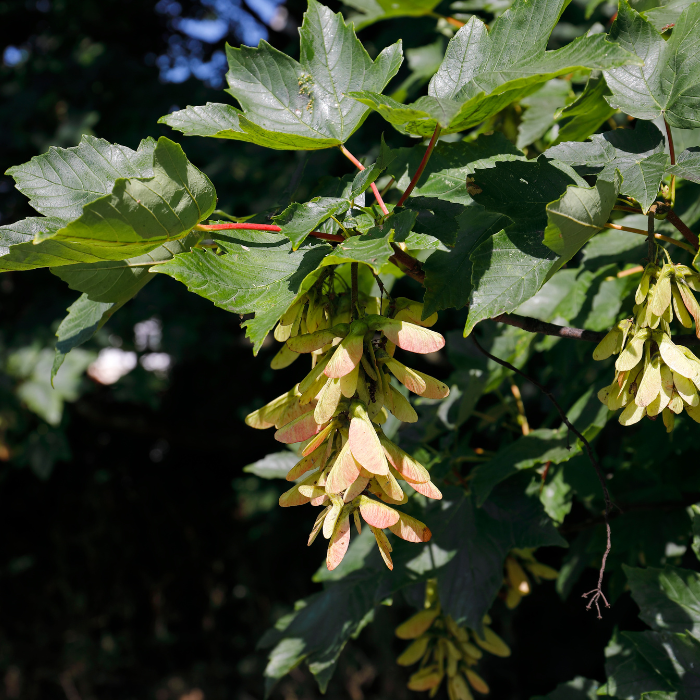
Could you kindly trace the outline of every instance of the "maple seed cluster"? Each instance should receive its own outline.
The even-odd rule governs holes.
[[[646,266],[635,296],[634,318],[621,321],[603,339],[593,353],[594,360],[602,360],[619,353],[615,366],[616,371],[613,383],[599,392],[598,397],[612,411],[624,408],[618,422],[626,426],[636,423],[646,415],[653,419],[661,413],[668,433],[673,430],[675,417],[684,410],[694,420],[700,423],[700,360],[685,346],[677,345],[672,341],[670,326],[675,317],[685,328],[692,328],[694,321],[696,335],[700,339],[700,306],[693,293],[700,290],[700,275],[684,265],[675,265],[669,260],[661,267],[652,262]]]
[[[305,352],[311,356],[312,371],[288,392],[246,417],[246,423],[253,428],[276,427],[275,439],[286,444],[300,443],[301,460],[288,472],[287,480],[298,482],[279,498],[281,507],[309,504],[324,508],[316,519],[308,542],[309,546],[321,531],[328,541],[327,566],[330,571],[340,564],[349,546],[351,518],[360,533],[362,520],[370,527],[386,565],[392,570],[391,545],[384,531],[388,529],[402,539],[413,542],[426,542],[432,537],[427,525],[391,507],[408,501],[399,480],[430,499],[442,498],[426,468],[388,439],[381,428],[390,413],[402,422],[415,422],[418,416],[410,403],[391,383],[392,375],[411,392],[427,398],[440,399],[450,394],[447,385],[394,359],[395,347],[415,353],[432,353],[444,347],[444,337],[426,327],[436,322],[437,314],[421,321],[422,304],[403,298],[387,301],[361,295],[355,310],[350,309],[350,293],[335,294],[332,278],[325,294],[322,285],[301,296],[281,318],[274,337],[285,344],[272,361],[272,368],[287,366]]]
[[[484,619],[482,636],[459,625],[449,616],[442,613],[436,590],[438,581],[430,580],[426,589],[426,607],[400,625],[395,632],[399,638],[413,641],[396,660],[399,665],[408,666],[420,662],[420,668],[409,678],[408,689],[416,691],[429,691],[430,699],[436,695],[446,675],[449,700],[472,700],[471,688],[480,694],[489,694],[489,687],[473,668],[486,651],[497,656],[506,657],[511,653],[505,642],[486,625],[491,621],[487,615]]]
[[[518,605],[523,597],[531,593],[531,582],[528,573],[538,584],[541,579],[552,580],[558,578],[559,572],[552,568],[539,562],[534,558],[534,549],[512,549],[505,561],[505,590],[502,595],[508,608],[513,609]]]

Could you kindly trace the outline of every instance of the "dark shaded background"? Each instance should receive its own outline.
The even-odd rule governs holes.
[[[89,700],[212,700],[261,698],[265,653],[254,650],[258,638],[300,598],[319,589],[309,578],[323,559],[322,545],[304,547],[311,515],[303,509],[280,510],[275,504],[284,487],[241,472],[243,466],[277,449],[270,433],[246,429],[242,416],[296,381],[295,367],[275,375],[267,368],[274,350],[267,346],[255,360],[236,317],[223,312],[170,279],[158,278],[121,311],[89,347],[115,345],[134,350],[133,324],[157,316],[163,324],[161,347],[175,362],[167,379],[138,368],[110,388],[84,379],[80,399],[67,406],[59,429],[50,428],[16,402],[11,378],[0,376],[2,458],[0,465],[0,669],[2,698]],[[0,173],[55,145],[72,146],[87,131],[135,149],[141,137],[166,135],[182,143],[189,158],[212,178],[220,195],[219,207],[238,216],[262,210],[276,200],[299,163],[299,154],[264,150],[244,143],[185,138],[156,123],[159,117],[177,107],[227,99],[220,91],[222,39],[212,45],[178,31],[178,17],[205,18],[215,5],[124,0],[6,0],[0,3],[0,48],[6,60],[0,68]],[[506,614],[501,632],[515,650],[511,660],[488,658],[481,667],[497,698],[526,699],[578,674],[604,679],[602,650],[615,622],[627,629],[638,628],[635,605],[626,596],[616,605],[616,614],[601,623],[583,613],[579,593],[594,586],[596,573],[590,570],[565,604],[555,596],[552,583],[543,584],[512,614]],[[399,600],[348,646],[328,693],[328,698],[408,698],[407,673],[393,662],[404,645],[393,639],[392,628],[411,611]],[[32,344],[51,348],[53,331],[76,294],[44,269],[28,273],[4,273],[0,282],[1,352]],[[302,3],[292,0],[280,16],[272,6],[220,3],[216,15],[229,21],[226,37],[231,43],[268,33],[273,45],[296,56]],[[409,47],[434,42],[433,21],[409,20],[377,24],[361,34],[372,54],[400,36]],[[334,151],[310,155],[300,197],[321,174],[344,175],[349,167]],[[8,177],[0,176],[0,224],[33,214]],[[309,672],[299,669],[279,686],[275,697],[291,700],[320,697]],[[387,126],[373,115],[349,146],[357,155],[370,152]],[[30,451],[40,449],[54,465],[40,478],[30,466]],[[460,326],[456,312],[442,318],[442,331]],[[451,373],[446,360],[429,371],[444,379]],[[541,559],[557,566],[561,552],[542,552]],[[385,136],[394,146],[407,143],[392,131]],[[420,298],[419,289],[404,282],[404,292]],[[201,26],[211,37],[220,24]]]

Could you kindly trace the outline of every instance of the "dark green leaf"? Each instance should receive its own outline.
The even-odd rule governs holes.
[[[504,214],[514,221],[526,221],[541,224],[543,229],[547,219],[546,205],[560,197],[566,190],[568,185],[589,186],[567,166],[548,161],[543,155],[536,160],[504,162],[496,163],[495,167],[477,170],[468,183],[473,199],[490,211]]]
[[[693,537],[692,548],[697,558],[700,560],[700,506],[694,504],[691,509],[692,511]]]
[[[601,135],[593,135],[590,141],[585,143],[571,142],[562,143],[548,150],[546,155],[575,167],[580,174],[598,174],[599,179],[613,181],[615,170],[619,170],[623,179],[620,192],[637,200],[645,213],[656,199],[662,179],[668,163],[668,157],[665,153],[665,141],[660,131],[650,122],[640,121],[634,130],[622,129],[613,130]]]
[[[572,443],[566,427],[555,430],[549,429],[532,430],[528,435],[521,437],[497,453],[493,459],[477,466],[472,472],[473,477],[472,484],[476,498],[477,505],[481,506],[488,497],[495,486],[519,471],[548,462],[559,464],[567,461],[580,452],[580,446],[576,443]]]
[[[629,658],[608,673],[608,680],[604,688],[605,693],[621,698],[636,698],[643,693],[676,693],[677,700],[696,700],[700,691],[700,675],[697,670],[697,663],[700,656],[700,641],[690,635],[653,632],[625,632],[621,635],[633,646]]]
[[[414,197],[432,197],[451,202],[468,205],[472,200],[466,189],[466,178],[478,169],[485,169],[493,166],[497,161],[524,160],[524,154],[512,145],[500,132],[489,135],[480,135],[476,140],[447,143],[438,142],[418,183],[413,192]],[[395,178],[397,187],[401,190],[405,190],[423,158],[427,146],[422,145],[398,150],[396,158],[387,171]]]
[[[700,633],[700,576],[697,572],[670,566],[661,569],[653,568],[640,569],[623,566],[635,601],[640,607],[640,618],[655,630],[660,631]]]
[[[510,222],[502,215],[486,212],[480,207],[472,206],[456,219],[460,227],[454,248],[444,251],[435,251],[422,266],[426,274],[424,284],[425,290],[423,315],[425,319],[434,312],[449,308],[461,308],[468,303],[472,287],[471,280],[472,262],[469,256],[484,239],[493,235]]]
[[[502,584],[505,557],[512,548],[525,548],[551,545],[566,546],[537,500],[523,494],[523,484],[516,480],[500,486],[482,507],[478,509],[470,497],[455,489],[444,494],[444,501],[440,508],[440,520],[445,526],[424,548],[425,552],[407,566],[418,571],[419,562],[425,562],[429,570],[437,565],[438,585],[442,609],[456,621],[473,629],[480,629],[484,615],[491,606]]]
[[[555,254],[542,243],[542,230],[524,229],[514,225],[483,242],[470,256],[473,264],[472,279],[473,290],[470,297],[469,312],[464,332],[465,336],[469,335],[478,321],[514,311],[517,307],[536,293],[544,282],[556,259]]]
[[[600,685],[597,681],[578,676],[570,681],[565,683],[559,684],[555,690],[545,696],[535,696],[530,700],[597,700],[598,697],[596,692]]]
[[[663,115],[670,125],[686,129],[698,128],[700,124],[700,105],[697,99],[700,82],[700,56],[697,51],[697,38],[700,27],[700,4],[694,3],[681,13],[668,42],[659,34],[652,23],[646,20],[629,6],[627,0],[620,0],[617,16],[610,35],[621,47],[635,54],[645,62],[643,66],[630,65],[605,71],[605,77],[612,94],[607,100],[613,106],[634,117],[651,120]]]

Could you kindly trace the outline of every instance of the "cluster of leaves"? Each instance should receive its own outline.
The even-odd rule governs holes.
[[[510,588],[525,594],[526,577],[511,552],[568,544],[557,530],[576,500],[596,518],[601,504],[583,471],[582,441],[571,444],[566,426],[530,428],[522,402],[507,400],[500,391],[508,373],[495,363],[475,359],[456,333],[446,349],[455,367],[449,401],[439,382],[392,359],[385,343],[424,353],[441,349],[420,326],[437,312],[463,309],[464,337],[483,321],[516,312],[544,322],[575,323],[595,332],[609,329],[634,313],[641,329],[630,342],[635,360],[656,383],[651,401],[630,403],[635,417],[661,394],[663,374],[653,346],[642,361],[640,349],[672,304],[681,321],[698,306],[674,297],[670,278],[697,279],[690,266],[653,273],[657,289],[669,283],[664,308],[654,300],[633,311],[634,268],[646,251],[629,233],[604,229],[650,222],[673,244],[695,251],[692,230],[700,222],[699,3],[685,3],[671,12],[674,22],[658,27],[662,12],[641,14],[623,0],[609,34],[591,32],[556,50],[545,50],[567,4],[566,0],[518,0],[488,26],[475,15],[452,38],[424,96],[409,105],[382,93],[403,63],[400,41],[371,58],[343,16],[309,0],[298,62],[268,45],[228,49],[228,90],[240,106],[212,103],[167,114],[161,122],[190,135],[242,141],[277,150],[318,150],[339,147],[360,172],[321,181],[309,202],[287,200],[273,210],[254,213],[244,220],[211,220],[217,197],[210,180],[167,138],[143,141],[136,151],[87,136],[76,148],[54,149],[8,171],[40,216],[0,227],[0,270],[48,269],[81,294],[59,327],[53,377],[69,351],[87,340],[159,272],[227,311],[249,316],[243,323],[256,355],[270,332],[287,343],[273,361],[273,369],[286,367],[304,350],[316,353],[311,377],[250,418],[257,427],[277,426],[281,442],[304,442],[301,461],[282,452],[249,467],[257,475],[301,477],[311,467],[320,466],[282,498],[328,506],[314,526],[330,538],[328,568],[315,576],[326,587],[280,619],[260,644],[272,648],[266,673],[267,689],[303,660],[325,690],[345,644],[371,621],[378,605],[401,597],[416,603],[416,589],[433,580],[444,620],[483,636],[483,619],[500,597],[512,608],[518,595],[503,589],[505,565]],[[608,684],[599,692],[624,699],[652,690],[691,698],[690,674],[680,673],[698,658],[694,629],[675,626],[611,645]],[[484,323],[491,351],[520,367],[536,352],[552,354],[550,380],[564,375],[571,355],[553,340],[538,341],[522,330],[496,331]],[[374,110],[401,135],[431,137],[430,143],[392,149],[379,138],[372,162],[361,166],[344,145]],[[602,466],[616,463],[616,495],[630,499],[660,484],[664,476],[626,456],[624,443],[612,441]],[[600,372],[580,353],[587,388],[567,413],[585,439],[593,440],[606,426],[612,406],[597,404],[593,387]],[[575,539],[556,585],[564,595],[602,551],[595,523]],[[406,273],[424,283],[424,300],[412,323],[383,308],[383,291]],[[691,417],[697,419],[698,368],[667,349],[666,336],[654,340]],[[613,601],[623,589],[618,563],[642,552],[651,565],[668,555],[639,545],[630,533],[613,551],[614,572],[609,585]],[[696,476],[682,462],[664,502],[678,507],[699,490]],[[377,390],[395,417],[410,416],[413,425],[397,434],[401,448],[375,437],[388,415],[374,398]],[[417,491],[401,514],[360,492],[366,488],[388,503],[403,501],[386,460]],[[360,5],[369,19],[430,13],[436,5],[386,9]],[[357,510],[372,527],[381,558],[365,531],[349,545],[349,519]],[[643,601],[643,620],[663,596],[642,593],[628,571],[635,599]],[[415,410],[390,382],[384,366],[419,397]],[[668,521],[667,542],[687,539],[687,520]],[[410,479],[396,464],[425,462],[427,479]],[[508,138],[508,118],[524,105],[516,146]],[[693,450],[691,423],[678,419],[677,440]],[[466,686],[454,670],[451,695],[464,698]],[[675,676],[658,669],[670,644]],[[410,542],[388,543],[384,523]],[[323,282],[327,275],[346,284],[344,293]],[[365,317],[367,300],[379,296],[375,312]],[[575,95],[573,80],[588,76],[584,89]],[[616,128],[604,134],[593,133],[610,119]],[[515,432],[516,440],[503,441],[502,431]],[[629,118],[635,129],[617,128]],[[676,158],[674,144],[687,146]],[[677,241],[680,230],[692,245]]]

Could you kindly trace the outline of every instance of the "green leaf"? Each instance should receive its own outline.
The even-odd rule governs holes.
[[[692,549],[698,559],[700,560],[700,506],[694,504],[691,508],[693,529],[693,536]]]
[[[556,113],[565,106],[571,93],[571,85],[567,80],[555,79],[545,84],[531,95],[522,99],[520,104],[526,108],[518,128],[518,138],[516,144],[519,150],[541,139],[555,123]]]
[[[548,273],[548,279],[558,269],[566,263],[596,234],[603,230],[615,204],[620,187],[620,177],[618,172],[613,173],[614,183],[599,178],[595,187],[587,188],[569,186],[566,192],[557,200],[547,205],[548,224],[544,234],[544,244],[561,257]]]
[[[467,305],[472,288],[471,280],[472,264],[470,255],[482,241],[503,229],[510,221],[502,215],[486,212],[481,207],[471,206],[457,220],[460,226],[455,247],[446,251],[436,251],[426,261],[423,266],[426,275],[424,283],[425,287],[423,317],[426,318],[435,312],[449,308],[461,308]]]
[[[259,460],[244,467],[243,471],[265,479],[285,479],[287,474],[292,467],[299,461],[299,456],[288,450],[286,451],[270,454]]]
[[[472,279],[473,290],[470,297],[469,310],[463,336],[468,336],[479,321],[514,311],[517,307],[536,293],[544,282],[556,259],[555,254],[542,243],[542,231],[525,228],[513,225],[483,242],[470,256],[473,264]]]
[[[66,266],[50,269],[53,273],[67,283],[71,289],[86,293],[91,301],[114,303],[130,299],[149,281],[155,276],[151,266],[157,265],[191,249],[194,244],[202,237],[201,233],[193,232],[183,239],[168,242],[141,256],[120,261],[105,261],[97,263]]]
[[[699,681],[697,671],[697,662],[700,657],[700,641],[690,635],[653,632],[624,632],[621,637],[626,641],[628,659],[616,666],[608,662],[608,680],[599,693],[621,698],[636,698],[643,694],[658,698],[674,697],[678,700],[694,700],[697,696]]]
[[[568,0],[516,0],[512,8],[495,20],[489,32],[483,22],[474,15],[450,41],[444,60],[429,86],[428,95],[407,106],[369,90],[352,93],[355,98],[377,111],[388,121],[402,132],[426,136],[431,135],[438,123],[446,134],[457,132],[479,124],[514,101],[529,94],[537,85],[579,69],[600,69],[621,66],[631,62],[641,64],[641,60],[607,41],[605,35],[580,37],[570,44],[556,51],[545,51],[549,37]]]
[[[200,136],[249,141],[254,141],[239,126],[240,111],[231,105],[219,103],[208,103],[203,106],[188,106],[184,109],[171,113],[160,118],[158,123],[164,123],[188,136]]]
[[[307,663],[319,685],[321,692],[325,691],[336,666],[338,657],[347,642],[356,635],[371,621],[374,608],[377,572],[374,568],[365,568],[361,572],[329,585],[321,592],[297,602],[294,612],[280,619],[274,628],[266,632],[258,644],[259,648],[273,647],[269,654],[269,659],[265,672],[265,697],[269,697],[270,692],[278,680],[303,661]]]
[[[201,221],[209,216],[216,204],[216,194],[210,180],[189,162],[178,144],[162,137],[154,150],[153,176],[148,178],[117,179],[112,193],[95,200],[83,207],[83,215],[54,233],[42,233],[34,240],[71,241],[90,246],[104,259],[118,260],[145,253],[168,241],[184,237]]]
[[[343,143],[360,127],[368,111],[347,94],[358,89],[381,92],[400,67],[402,61],[401,42],[383,50],[373,62],[356,36],[352,25],[347,25],[340,14],[335,14],[314,0],[310,0],[300,32],[301,52],[299,63],[262,40],[257,48],[242,47],[238,49],[227,46],[229,92],[240,104],[241,110],[217,104],[209,104],[205,107],[194,107],[162,117],[160,121],[186,133],[247,141],[270,148],[312,150],[332,147]]]
[[[15,351],[8,356],[6,372],[21,381],[16,390],[17,397],[31,410],[51,425],[57,426],[61,421],[65,401],[75,401],[79,395],[79,386],[85,369],[95,357],[94,353],[83,351],[74,354],[62,373],[58,376],[52,386],[50,370],[52,362],[52,352],[49,348],[39,349],[27,347]]]
[[[273,221],[281,227],[281,233],[291,240],[295,251],[307,237],[309,233],[313,231],[324,221],[336,214],[342,213],[348,209],[350,204],[347,200],[338,198],[317,197],[305,203],[293,203],[277,216],[273,217]]]
[[[493,459],[477,466],[472,472],[473,477],[472,484],[478,506],[482,506],[496,485],[520,471],[548,462],[559,464],[567,461],[581,452],[580,447],[577,443],[572,443],[565,426],[559,429],[536,429],[500,450]]]
[[[90,264],[79,264],[51,269],[52,273],[68,283],[69,287],[85,293],[68,309],[68,315],[61,323],[56,334],[58,338],[52,372],[52,378],[61,366],[68,352],[91,338],[115,312],[136,295],[154,276],[151,266],[156,265],[190,249],[201,238],[201,234],[194,232],[183,239],[166,243],[143,256],[121,261],[106,261]]]
[[[612,94],[611,93],[601,71],[592,71],[583,92],[572,103],[561,109],[554,115],[557,120],[567,120],[561,124],[556,143],[567,141],[582,141],[598,130],[616,111],[604,98]]]
[[[590,141],[584,143],[574,142],[561,143],[547,151],[546,155],[573,166],[581,174],[598,174],[599,179],[613,181],[615,170],[619,170],[622,177],[621,193],[632,197],[639,202],[645,214],[656,199],[662,179],[667,168],[669,160],[665,152],[665,141],[660,131],[650,122],[640,121],[634,130],[619,129],[592,136]],[[688,158],[691,170],[693,166],[691,153],[684,160]]]
[[[53,217],[32,217],[18,222],[0,227],[0,270],[28,270],[50,266],[70,265],[83,262],[98,262],[103,259],[101,251],[88,244],[48,239],[38,244],[34,244],[35,237],[43,235],[52,235],[64,227],[65,221]]]
[[[50,148],[47,153],[32,158],[28,163],[10,168],[6,173],[14,178],[18,189],[29,198],[32,207],[46,216],[55,217],[67,222],[80,217],[83,212],[83,206],[111,192],[116,181],[121,178],[147,178],[153,176],[153,153],[156,145],[154,140],[149,138],[142,141],[137,151],[85,134],[79,145],[72,148]]]
[[[482,205],[489,211],[505,214],[514,221],[536,223],[545,226],[547,218],[546,205],[560,197],[566,190],[568,185],[588,186],[586,182],[566,165],[548,161],[543,155],[536,160],[501,162],[488,169],[480,169],[469,179],[468,188],[474,201]]]
[[[673,0],[666,4],[644,11],[640,13],[643,17],[653,24],[657,31],[662,32],[676,24],[682,12],[691,5],[696,0]]]
[[[333,265],[351,262],[360,262],[370,266],[377,274],[389,261],[394,252],[390,244],[391,236],[391,231],[387,232],[375,227],[362,236],[353,236],[335,247],[322,261],[322,266]]]
[[[597,700],[597,696],[596,692],[600,685],[597,681],[588,679],[581,676],[578,676],[572,680],[558,685],[555,690],[545,696],[535,696],[530,700]]]
[[[477,630],[481,629],[484,614],[489,610],[503,582],[503,569],[505,558],[512,548],[526,548],[551,545],[567,546],[544,512],[537,498],[524,496],[522,481],[515,479],[497,488],[480,509],[471,497],[452,487],[446,489],[442,503],[433,507],[433,512],[439,513],[440,523],[445,525],[407,566],[410,570],[428,575],[437,576],[439,593],[442,609],[458,623]],[[433,526],[428,512],[425,519]]]
[[[668,173],[700,184],[700,147],[693,147],[685,150],[679,155],[674,166],[670,166],[665,170]]]
[[[671,36],[667,41],[658,33],[653,24],[632,9],[626,0],[620,0],[617,17],[611,29],[611,38],[621,47],[632,52],[645,62],[642,66],[631,65],[605,70],[605,78],[613,95],[607,99],[611,106],[622,110],[631,116],[648,120],[663,116],[670,125],[686,129],[697,128],[700,124],[700,104],[697,99],[700,82],[700,56],[697,51],[697,38],[700,27],[700,4],[694,3],[682,12],[677,21]]]
[[[478,169],[485,169],[493,166],[497,161],[524,160],[524,154],[512,145],[503,134],[498,132],[488,135],[481,135],[474,141],[448,142],[438,142],[418,183],[412,194],[413,197],[432,197],[451,202],[468,205],[472,200],[466,190],[466,178]],[[388,168],[388,173],[395,178],[397,188],[403,191],[407,188],[425,153],[427,146],[421,145],[408,148],[399,149],[395,159]]]
[[[169,275],[186,285],[189,290],[212,301],[216,306],[237,314],[255,313],[255,318],[244,322],[247,337],[254,343],[254,354],[258,352],[267,334],[295,299],[305,278],[317,268],[323,258],[332,248],[315,240],[305,242],[298,250],[294,251],[289,240],[280,234],[266,234],[255,232],[236,231],[236,237],[216,236],[225,253],[217,255],[209,251],[194,249],[188,253],[177,255],[170,261],[153,268],[155,272]]]
[[[66,357],[73,349],[90,339],[128,299],[116,303],[91,301],[86,294],[82,294],[68,309],[68,315],[63,319],[56,332],[57,342],[50,375],[53,382]]]
[[[654,568],[638,569],[622,565],[630,586],[633,598],[640,608],[640,618],[656,631],[683,632],[687,631],[697,636],[700,632],[700,573],[667,565],[662,569]]]
[[[378,21],[403,16],[416,17],[430,15],[441,0],[348,0],[345,4],[354,9],[358,12],[349,16],[348,21],[353,22],[358,31]]]

